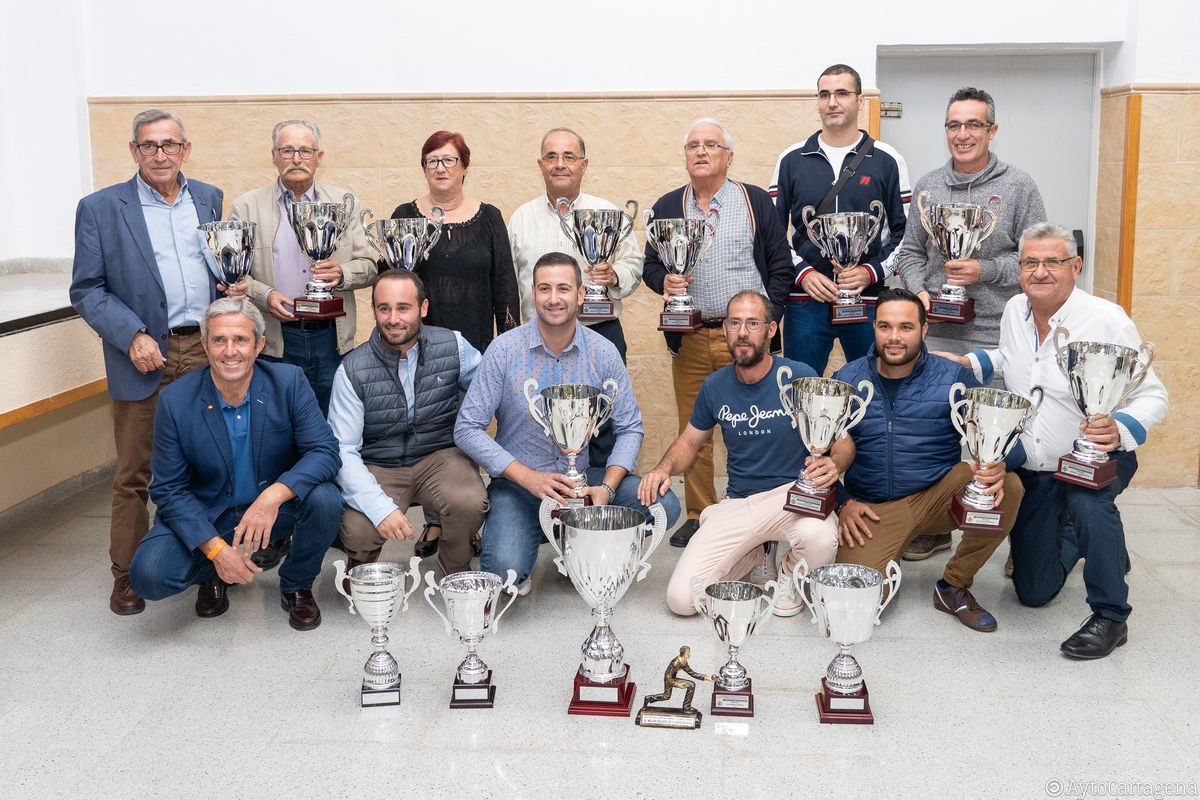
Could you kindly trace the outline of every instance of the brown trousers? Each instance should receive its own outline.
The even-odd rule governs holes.
[[[875,522],[868,519],[867,524],[874,536],[863,545],[840,546],[837,556],[837,562],[861,564],[883,571],[890,560],[898,560],[908,543],[918,535],[941,533],[955,529],[956,525],[949,513],[952,497],[961,491],[973,477],[969,463],[961,462],[936,483],[924,490],[893,501],[869,505],[880,520]],[[975,575],[1011,531],[1024,493],[1022,483],[1014,473],[1007,473],[1004,483],[1004,495],[1001,505],[1003,532],[995,534],[964,531],[961,541],[945,567],[943,580],[956,587],[970,588]]]
[[[187,336],[169,336],[166,363],[159,385],[151,395],[144,399],[135,401],[112,400],[116,458],[110,528],[110,556],[112,573],[115,578],[126,575],[134,553],[149,528],[148,497],[155,411],[159,392],[173,381],[194,370],[208,365],[199,333]]]
[[[678,355],[672,359],[672,374],[677,407],[679,434],[683,433],[690,419],[695,400],[705,379],[713,372],[732,363],[723,328],[702,328],[692,334],[683,334]],[[698,519],[703,510],[717,502],[714,481],[713,440],[711,436],[700,450],[690,468],[684,473],[686,513],[689,519]]]
[[[442,533],[438,553],[438,562],[444,573],[448,574],[469,569],[472,556],[471,537],[481,526],[488,507],[487,496],[477,467],[458,448],[450,447],[428,455],[411,467],[390,468],[372,465],[366,465],[383,490],[403,512],[415,503],[441,516]],[[385,540],[373,523],[362,513],[347,506],[343,511],[341,537],[348,557],[360,562],[372,562],[378,559]]]

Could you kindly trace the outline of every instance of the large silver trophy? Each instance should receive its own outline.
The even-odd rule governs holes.
[[[569,461],[566,476],[575,487],[574,494],[567,507],[578,507],[590,504],[590,499],[583,493],[587,486],[586,476],[577,470],[576,460],[601,427],[611,416],[617,389],[617,382],[610,378],[605,381],[603,390],[586,384],[557,384],[538,391],[537,379],[531,378],[524,383],[524,392],[531,415]]]
[[[886,576],[873,568],[849,563],[829,564],[810,570],[806,560],[802,558],[794,568],[792,577],[797,590],[823,635],[837,643],[840,651],[830,664],[822,681],[822,690],[815,695],[821,723],[873,724],[874,719],[860,665],[851,653],[852,645],[867,641],[886,607],[895,597],[901,581],[900,568],[894,560],[886,565]]]
[[[296,202],[290,205],[289,221],[298,239],[301,249],[312,264],[329,259],[337,247],[337,243],[349,224],[354,203],[353,195],[345,193],[342,203],[316,202]],[[304,319],[331,319],[345,315],[342,298],[334,295],[330,287],[322,280],[315,278],[307,283],[305,297],[294,299],[295,316]]]
[[[838,212],[816,215],[814,206],[807,206],[802,210],[801,217],[809,238],[825,258],[831,262],[835,276],[845,270],[860,264],[870,245],[879,234],[885,212],[881,201],[875,200],[870,203],[869,212]],[[858,292],[838,288],[838,298],[830,310],[830,321],[834,324],[860,323],[868,320],[865,307]]]
[[[450,708],[491,708],[494,704],[496,687],[492,682],[492,671],[478,655],[477,648],[487,632],[497,633],[499,620],[516,599],[516,571],[509,569],[505,580],[490,572],[468,571],[447,575],[438,583],[432,570],[425,574],[426,589],[424,593],[425,600],[445,624],[447,633],[457,636],[467,647],[467,655],[457,668],[450,704]],[[440,592],[446,609],[445,615],[439,610],[433,600],[433,595]],[[500,595],[507,590],[510,596],[508,603],[498,613]]]
[[[345,560],[335,561],[335,588],[349,601],[351,614],[357,613],[371,628],[374,651],[366,661],[360,695],[360,703],[362,707],[400,704],[401,677],[397,661],[387,649],[388,639],[388,628],[395,614],[407,610],[409,597],[418,587],[420,557],[413,556],[406,571],[401,564],[390,562],[378,562],[359,565],[347,571]],[[412,586],[405,591],[406,580],[411,576]],[[349,584],[349,593],[345,589],[344,582]]]
[[[652,209],[645,209],[642,216],[647,235],[647,243],[654,251],[668,272],[685,278],[691,275],[714,240],[716,232],[715,226],[706,220],[675,218],[654,219]],[[692,297],[686,294],[671,297],[667,304],[667,309],[660,314],[659,331],[692,333],[701,327],[701,314],[694,304]]]
[[[991,195],[986,206],[966,203],[927,204],[931,196],[928,191],[920,191],[916,203],[920,223],[934,243],[945,261],[951,261],[971,258],[993,232],[1003,211],[1003,200],[997,195]],[[974,300],[967,297],[966,287],[944,283],[937,297],[930,299],[929,320],[963,323],[974,320]]]
[[[1034,387],[1035,401],[1018,394],[989,387],[966,388],[963,383],[955,383],[949,390],[950,418],[974,462],[981,467],[990,467],[1003,462],[1032,422],[1043,400],[1042,387]],[[960,529],[1004,534],[1002,514],[994,505],[994,499],[977,480],[972,480],[952,501],[950,514]]]
[[[590,268],[602,263],[612,264],[618,247],[632,232],[638,209],[636,200],[628,200],[625,205],[626,211],[611,209],[574,209],[572,201],[565,197],[561,197],[554,201],[563,232],[576,246]],[[579,315],[580,320],[595,321],[615,319],[614,306],[606,288],[585,280],[585,295]]]
[[[568,709],[571,714],[615,716],[630,716],[637,686],[629,679],[630,665],[624,662],[624,648],[608,623],[614,607],[635,580],[643,579],[650,568],[649,558],[664,538],[666,530],[666,514],[660,503],[649,506],[652,523],[640,511],[622,506],[603,505],[569,509],[555,517],[557,502],[547,497],[541,504],[539,516],[543,531],[558,555],[554,562],[561,573],[569,577],[578,592],[592,609],[595,625],[582,646],[582,661],[575,675],[572,699]],[[646,533],[652,534],[646,545]]]
[[[1156,351],[1153,343],[1143,342],[1137,350],[1117,344],[1100,342],[1066,342],[1071,334],[1065,327],[1057,327],[1052,334],[1052,341],[1058,366],[1067,379],[1070,393],[1080,411],[1089,421],[1110,416],[1142,385],[1155,359]],[[1072,452],[1061,457],[1055,478],[1096,490],[1108,485],[1116,479],[1116,462],[1085,438],[1081,437],[1074,440]]]
[[[864,379],[856,386],[830,378],[803,378],[786,383],[792,372],[785,366],[777,370],[780,403],[807,450],[814,457],[824,457],[839,438],[862,420],[873,397],[874,389],[872,382]],[[796,481],[788,491],[785,509],[806,516],[823,519],[828,517],[836,501],[835,493],[829,487],[817,488],[802,470]]]
[[[209,266],[216,279],[227,287],[231,287],[241,281],[250,273],[253,260],[257,223],[240,220],[227,220],[205,223],[198,226],[202,238],[212,256]]]
[[[772,612],[777,583],[769,580],[763,588],[745,581],[721,581],[704,586],[704,580],[695,575],[690,582],[695,610],[709,620],[718,639],[729,648],[729,660],[717,673],[710,711],[713,715],[753,716],[754,710],[752,683],[744,666],[738,662],[739,651],[756,629]]]
[[[432,206],[433,220],[424,217],[381,219],[372,222],[373,214],[368,208],[361,212],[361,221],[368,241],[380,255],[389,268],[413,270],[418,262],[428,258],[433,247],[440,238],[443,229],[445,213],[441,206]]]

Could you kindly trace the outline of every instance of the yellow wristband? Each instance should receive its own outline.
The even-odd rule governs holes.
[[[220,539],[217,545],[212,548],[206,555],[208,560],[213,561],[220,551],[226,547],[226,542],[222,539]]]

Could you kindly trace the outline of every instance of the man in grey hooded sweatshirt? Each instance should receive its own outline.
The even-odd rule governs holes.
[[[943,322],[931,325],[926,341],[929,351],[946,351],[961,355],[979,347],[994,348],[998,345],[1001,316],[1008,299],[1020,292],[1017,248],[1021,232],[1032,224],[1047,221],[1043,202],[1035,182],[1027,173],[997,158],[988,149],[998,130],[993,99],[987,92],[969,86],[955,92],[948,103],[945,126],[950,161],[920,178],[913,190],[914,202],[924,190],[930,194],[925,203],[970,203],[986,206],[991,195],[999,195],[1004,207],[995,229],[974,257],[945,262],[933,241],[916,218],[906,227],[904,238],[896,256],[895,266],[905,287],[920,296],[928,311],[931,295],[937,295],[943,283],[966,286],[968,297],[975,299],[975,319],[967,323]]]

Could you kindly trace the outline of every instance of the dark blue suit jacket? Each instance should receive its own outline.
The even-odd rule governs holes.
[[[74,263],[70,297],[72,305],[102,339],[109,394],[117,400],[140,400],[150,396],[161,382],[162,371],[142,374],[133,366],[127,351],[135,333],[144,328],[158,343],[165,358],[167,351],[167,311],[165,291],[137,193],[136,176],[130,180],[95,192],[79,201],[76,214]],[[187,181],[200,223],[220,220],[224,195],[219,188],[191,179]],[[210,275],[210,301],[216,297],[216,280]]]
[[[207,366],[170,383],[158,397],[155,422],[150,495],[157,507],[156,523],[164,523],[192,550],[219,533],[213,524],[233,501],[233,455],[222,414],[222,403]],[[260,492],[277,481],[287,485],[302,501],[317,484],[334,480],[340,467],[338,442],[319,409],[316,398],[302,370],[289,364],[256,361],[249,391],[252,452],[255,482]]]

